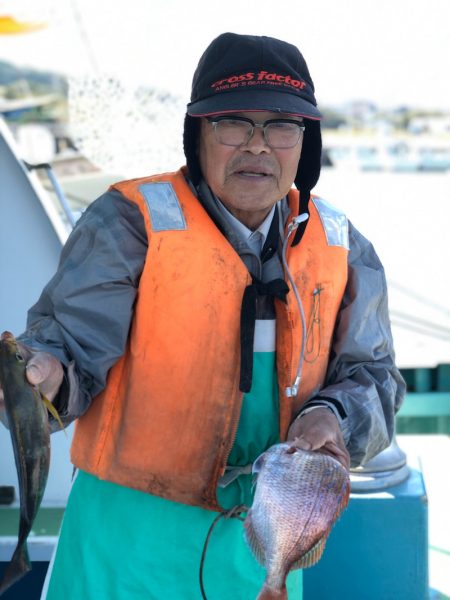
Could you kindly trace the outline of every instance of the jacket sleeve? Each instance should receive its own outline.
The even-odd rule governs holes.
[[[350,243],[348,280],[343,300],[337,318],[325,385],[318,395],[304,405],[304,410],[312,406],[326,405],[335,413],[340,422],[346,444],[351,457],[352,466],[363,464],[390,444],[394,432],[395,416],[405,395],[405,383],[396,365],[389,317],[386,279],[383,267],[372,245],[349,223],[349,235]]]
[[[31,348],[50,352],[64,364],[66,376],[55,404],[63,420],[67,424],[85,412],[89,406],[92,398],[104,388],[108,371],[124,352],[130,326],[135,298],[147,251],[147,238],[142,214],[137,206],[123,197],[119,192],[113,190],[106,193],[89,206],[76,225],[63,248],[57,272],[45,287],[37,303],[29,310],[26,330],[18,339]]]

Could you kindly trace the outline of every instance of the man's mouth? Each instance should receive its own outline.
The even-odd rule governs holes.
[[[272,176],[272,174],[268,172],[255,170],[250,170],[243,169],[235,171],[235,174],[243,176],[254,177],[268,177]]]

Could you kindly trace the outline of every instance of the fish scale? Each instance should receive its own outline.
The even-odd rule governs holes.
[[[328,455],[317,452],[305,451],[297,448],[293,452],[290,444],[283,443],[272,446],[255,461],[253,472],[257,474],[255,497],[244,524],[247,541],[256,558],[266,568],[266,578],[258,600],[287,599],[286,578],[290,570],[311,567],[321,558],[327,538],[334,523],[348,503],[350,488],[349,473],[337,460]]]

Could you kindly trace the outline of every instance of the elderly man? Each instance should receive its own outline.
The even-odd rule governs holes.
[[[227,33],[214,40],[201,58],[193,80],[192,94],[185,119],[184,144],[187,166],[180,171],[118,183],[89,207],[78,223],[63,250],[60,267],[29,314],[27,331],[19,338],[29,356],[28,377],[51,397],[66,423],[78,417],[71,454],[78,472],[68,504],[46,596],[51,600],[167,598],[191,600],[207,593],[211,600],[255,599],[265,575],[243,540],[241,520],[221,519],[210,538],[199,584],[198,573],[207,532],[220,511],[252,503],[251,465],[261,452],[281,440],[335,456],[345,467],[362,463],[386,447],[392,437],[395,413],[405,388],[394,362],[383,269],[371,245],[355,230],[340,211],[310,193],[319,178],[321,155],[320,113],[316,106],[313,84],[304,59],[296,47],[276,39]],[[301,572],[293,571],[286,582],[291,599],[301,598]]]

